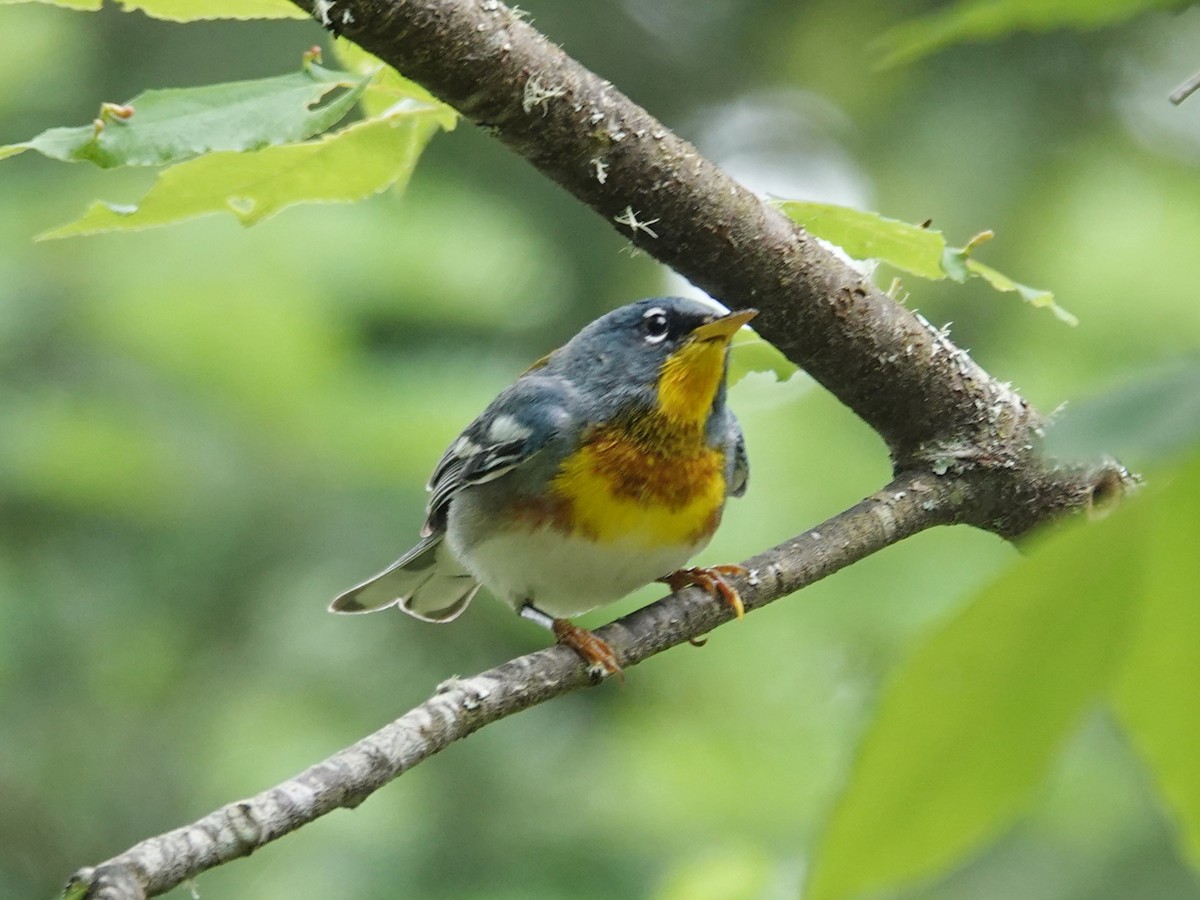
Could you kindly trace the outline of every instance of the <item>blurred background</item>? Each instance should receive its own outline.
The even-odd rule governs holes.
[[[393,719],[454,674],[470,674],[547,643],[544,634],[485,597],[451,628],[393,615],[347,618],[327,614],[328,599],[406,550],[421,523],[424,479],[443,448],[507,381],[595,316],[628,300],[687,287],[483,133],[467,125],[433,140],[407,192],[351,206],[296,207],[249,231],[223,216],[144,233],[33,243],[33,235],[76,216],[92,198],[134,202],[154,175],[58,164],[28,153],[0,164],[0,898],[50,896],[71,871],[274,784]],[[1106,396],[1163,372],[1194,372],[1200,335],[1196,250],[1200,235],[1200,98],[1172,108],[1166,94],[1200,66],[1200,10],[1147,15],[1108,30],[1027,35],[951,48],[906,67],[874,72],[870,43],[895,22],[931,6],[862,0],[522,3],[545,33],[762,193],[851,204],[944,229],[953,245],[988,227],[999,235],[978,256],[1018,280],[1051,290],[1082,322],[1076,329],[982,285],[907,283],[908,301],[1044,410]],[[945,529],[910,540],[714,635],[704,649],[679,648],[629,672],[628,683],[580,693],[493,726],[402,777],[353,812],[339,812],[198,881],[200,896],[256,898],[793,898],[884,679],[913,642],[1016,558],[997,538],[967,529]],[[1142,769],[1109,718],[1099,711],[1080,726],[1029,817],[941,881],[887,895],[908,898],[1200,898]],[[288,73],[323,32],[309,22],[174,25],[107,10],[92,16],[31,4],[0,9],[8,42],[0,63],[0,144],[92,120],[100,100],[123,101],[146,89]],[[732,390],[754,466],[749,496],[732,505],[703,563],[741,559],[839,512],[887,480],[887,454],[875,435],[806,378],[750,374]],[[1080,428],[1076,446],[1152,470],[1175,445],[1134,432]],[[657,596],[648,590],[582,621],[594,627]]]

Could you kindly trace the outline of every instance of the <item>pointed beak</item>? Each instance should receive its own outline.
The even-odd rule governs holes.
[[[759,314],[757,309],[746,309],[733,312],[697,327],[689,334],[694,341],[714,341],[718,340],[728,342],[739,329]]]

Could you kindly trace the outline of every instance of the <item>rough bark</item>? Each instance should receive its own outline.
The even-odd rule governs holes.
[[[761,311],[754,328],[865,420],[888,444],[897,471],[918,467],[957,472],[987,468],[997,490],[981,494],[978,506],[961,509],[961,521],[1013,538],[1079,504],[1094,471],[1048,469],[1035,449],[1043,419],[1010,385],[992,378],[938,329],[894,301],[771,206],[750,192],[606,81],[579,64],[498,0],[293,0],[323,23],[397,68],[490,133],[598,213],[629,240],[733,308],[753,306]]]

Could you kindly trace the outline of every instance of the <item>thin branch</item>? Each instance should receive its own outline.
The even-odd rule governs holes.
[[[1168,97],[1169,101],[1174,105],[1179,105],[1190,96],[1198,90],[1200,90],[1200,71],[1192,76],[1177,87]]]
[[[337,808],[357,806],[372,793],[421,762],[486,725],[590,684],[584,668],[573,651],[553,647],[516,658],[476,676],[444,682],[430,699],[378,731],[282,783],[251,798],[228,804],[191,824],[149,839],[97,866],[80,869],[67,884],[67,895],[105,900],[136,900],[159,895],[206,870],[243,856]],[[749,613],[926,528],[952,521],[971,485],[920,475],[901,478],[821,525],[744,562],[750,574],[737,585]],[[733,618],[730,609],[693,587],[666,597],[597,631],[611,645],[626,669],[662,651],[704,635]]]

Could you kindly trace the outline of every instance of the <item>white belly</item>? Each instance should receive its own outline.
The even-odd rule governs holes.
[[[500,533],[481,542],[465,554],[460,547],[451,547],[464,566],[495,594],[516,608],[528,602],[554,617],[570,617],[618,600],[634,590],[682,567],[707,541],[688,546],[671,546],[650,550],[620,542],[600,543],[565,534],[549,527],[530,533]]]

